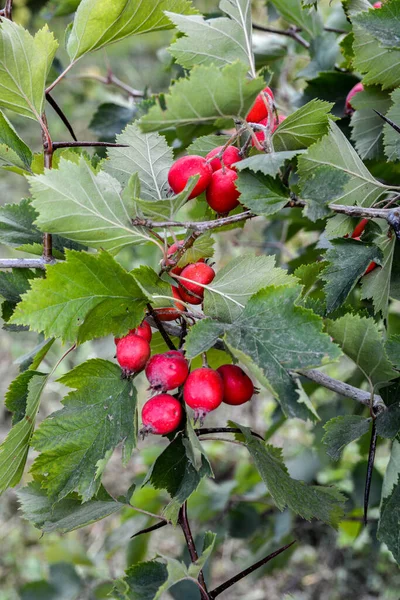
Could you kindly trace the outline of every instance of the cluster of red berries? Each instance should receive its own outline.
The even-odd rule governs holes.
[[[242,160],[242,155],[237,147],[230,145],[226,147],[222,146],[215,148],[204,157],[196,155],[190,155],[182,157],[175,161],[168,173],[168,182],[174,193],[178,194],[184,190],[190,177],[198,174],[199,178],[188,199],[194,198],[206,191],[206,201],[212,209],[219,214],[226,214],[238,206],[240,194],[235,185],[237,175],[234,164]],[[249,123],[258,123],[265,126],[274,119],[271,129],[272,133],[284,119],[283,115],[275,120],[272,108],[274,100],[273,92],[267,86],[257,97],[246,118]],[[258,131],[255,135],[260,142],[264,141],[266,134],[262,131]],[[266,100],[269,95],[270,101]]]
[[[115,339],[117,350],[117,360],[127,376],[144,370],[152,391],[157,394],[144,404],[142,411],[143,434],[149,433],[164,435],[175,431],[180,425],[183,415],[183,406],[178,399],[167,392],[183,387],[183,400],[195,413],[195,420],[202,421],[207,414],[217,408],[223,402],[232,405],[240,405],[250,400],[254,392],[253,382],[239,366],[229,364],[223,365],[216,370],[206,367],[201,367],[189,373],[189,365],[182,351],[172,350],[151,356],[150,344],[152,333],[150,325],[145,320],[139,327],[130,331],[125,337]]]

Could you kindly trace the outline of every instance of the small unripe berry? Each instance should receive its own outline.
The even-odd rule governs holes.
[[[152,355],[146,366],[145,373],[152,389],[165,392],[180,387],[185,381],[188,375],[189,371],[188,363],[181,352],[172,350],[161,354]]]
[[[201,304],[204,296],[204,288],[197,284],[207,285],[212,282],[215,276],[215,270],[204,262],[198,262],[196,263],[187,265],[183,270],[181,274],[181,277],[191,281],[181,280],[179,286],[179,292],[181,299],[185,302],[196,305]]]
[[[214,172],[212,176],[211,182],[207,190],[206,195],[207,202],[212,209],[221,214],[226,213],[237,207],[239,203],[240,192],[236,187],[234,183],[238,176],[235,170],[227,168],[223,168]]]
[[[222,402],[224,389],[222,379],[218,372],[208,367],[201,367],[191,372],[186,380],[183,390],[183,396],[186,404],[195,411],[195,422],[199,419],[201,423],[205,416],[211,411],[215,410]]]
[[[358,93],[364,91],[364,87],[362,83],[363,82],[359,82],[350,90],[346,98],[345,103],[345,114],[350,115],[354,112],[354,108],[352,107],[351,102],[352,98]]]
[[[272,91],[269,87],[266,87],[257,97],[252,107],[246,117],[246,122],[259,122],[264,118],[268,117],[267,101],[263,99],[263,93],[268,94],[274,103],[274,95]]]
[[[222,162],[220,157],[214,158],[213,157],[221,152],[224,146],[220,146],[210,151],[206,156],[206,160],[209,160],[209,163],[213,171],[220,169],[224,166],[229,168],[233,168],[232,166],[233,164],[242,160],[242,155],[241,157],[240,151],[237,147],[230,145],[225,150],[222,155]]]
[[[223,381],[224,393],[223,402],[230,405],[240,405],[245,403],[250,400],[254,393],[254,387],[253,383],[246,373],[237,365],[227,364],[219,367],[217,371],[220,375]]]
[[[200,175],[199,179],[196,184],[189,197],[190,200],[203,193],[210,183],[212,173],[212,169],[206,159],[200,156],[194,155],[189,155],[180,158],[174,162],[168,173],[168,182],[175,194],[182,192],[186,186],[190,177],[196,175]]]
[[[128,335],[120,340],[117,346],[116,353],[117,361],[126,374],[131,374],[139,372],[143,370],[150,356],[151,352],[149,342],[142,337],[135,335]]]
[[[145,403],[142,409],[142,422],[144,426],[141,432],[143,436],[148,433],[152,433],[158,435],[164,435],[173,432],[179,425],[182,419],[183,411],[182,406],[178,400],[169,394],[161,394],[153,397]]]

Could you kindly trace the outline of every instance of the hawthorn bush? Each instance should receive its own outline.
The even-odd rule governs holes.
[[[170,591],[174,598],[213,600],[254,571],[294,551],[295,535],[290,530],[264,538],[260,520],[253,563],[233,577],[213,584],[212,561],[226,534],[218,525],[236,497],[265,505],[277,524],[280,510],[299,519],[336,527],[351,522],[389,550],[394,561],[400,562],[400,435],[400,327],[399,323],[400,155],[400,0],[371,4],[366,0],[346,0],[335,3],[301,0],[222,0],[213,13],[204,16],[191,0],[86,0],[51,2],[45,10],[71,19],[65,34],[66,60],[47,24],[33,34],[13,20],[13,2],[8,0],[0,14],[0,166],[28,180],[30,197],[0,207],[0,242],[13,249],[12,257],[0,259],[3,328],[13,332],[36,331],[39,344],[20,362],[20,372],[7,391],[5,405],[12,414],[12,428],[0,448],[0,492],[17,485],[23,476],[30,447],[36,451],[27,484],[17,491],[23,516],[43,532],[68,532],[124,511],[143,514],[147,520],[134,536],[146,536],[159,529],[180,528],[186,541],[189,561],[166,556],[132,560],[126,573],[117,573],[104,592],[78,589],[77,597],[155,600]],[[114,75],[111,66],[100,82],[115,86],[134,100],[127,106],[110,103],[99,106],[90,127],[104,136],[100,141],[82,141],[55,96],[84,58],[121,40],[170,29],[175,31],[168,49],[171,84],[167,92],[134,89]],[[355,503],[343,478],[305,482],[290,475],[279,447],[269,444],[272,435],[294,418],[302,420],[317,434],[322,423],[327,459],[338,461],[345,446],[357,440],[363,461],[364,499]],[[222,440],[245,448],[249,455],[249,482],[226,486],[222,475],[216,479],[211,513],[215,531],[202,531],[202,547],[192,533],[187,502],[216,471],[205,441]],[[57,379],[70,390],[59,409],[35,426],[43,391],[62,361],[84,343],[109,336],[108,358],[88,358]],[[123,466],[144,449],[138,430],[157,448],[148,473],[116,499],[101,480],[114,450],[121,447]],[[275,402],[270,426],[242,424],[240,405],[262,404],[269,395]],[[375,483],[374,519],[367,521],[376,446],[392,449],[383,480]],[[12,124],[13,115],[33,120],[42,149],[37,153],[24,142]],[[267,232],[258,250],[234,247],[234,234],[257,224]],[[139,503],[140,486],[166,492],[169,501],[156,513]],[[55,141],[46,113],[50,105],[73,141]],[[66,345],[50,369],[45,368],[56,341]],[[237,521],[251,520],[247,509],[239,503]],[[139,374],[144,370],[150,389],[146,392]],[[217,250],[224,239],[224,255]]]

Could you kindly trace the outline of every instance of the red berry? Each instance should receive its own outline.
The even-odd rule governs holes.
[[[161,308],[155,309],[155,311],[159,320],[163,322],[173,321],[177,319],[181,316],[181,311],[177,310],[176,308],[170,307],[164,307],[166,308]]]
[[[153,397],[145,403],[142,409],[142,420],[144,427],[141,434],[151,433],[159,435],[164,435],[173,432],[179,425],[182,419],[183,411],[182,406],[178,400],[169,394],[161,394]]]
[[[213,171],[220,169],[224,166],[232,169],[233,164],[242,160],[242,156],[240,155],[240,151],[237,147],[230,145],[225,150],[222,155],[222,163],[220,158],[212,158],[222,150],[224,146],[220,146],[210,151],[206,156],[206,160],[209,160],[209,163]]]
[[[191,372],[186,380],[183,390],[183,396],[187,405],[195,410],[195,420],[202,422],[206,414],[216,409],[222,403],[224,389],[222,379],[218,372],[208,367],[202,367]]]
[[[196,285],[199,283],[203,285],[207,285],[212,282],[215,276],[215,270],[204,262],[199,262],[187,265],[183,270],[180,277],[190,280],[190,281],[181,280],[179,287],[179,293],[182,300],[188,303],[196,305],[202,303],[204,292],[204,288],[200,285]]]
[[[371,262],[366,271],[365,270],[365,275],[369,273],[374,270],[377,266],[378,265],[374,262]]]
[[[230,405],[240,405],[250,400],[254,392],[254,387],[253,383],[246,373],[238,366],[230,364],[226,364],[219,367],[217,371],[220,375],[223,381],[224,391],[224,395],[223,402]]]
[[[210,207],[218,213],[225,213],[235,208],[239,203],[238,199],[240,194],[234,183],[238,176],[234,170],[227,168],[223,169],[220,169],[214,172],[209,186],[206,193],[206,198]]]
[[[373,4],[373,8],[378,9],[382,7],[382,2],[380,1],[378,1]]]
[[[148,321],[143,321],[137,328],[129,330],[129,333],[126,335],[135,335],[141,337],[150,343],[152,338],[152,331],[150,325],[146,322]],[[114,341],[116,345],[117,345],[122,338],[115,337]]]
[[[208,186],[210,182],[212,173],[212,169],[206,159],[200,156],[194,155],[189,155],[180,158],[173,164],[168,173],[168,183],[176,195],[185,189],[190,176],[200,175],[200,177],[189,197],[190,200],[201,194]]]
[[[246,117],[246,122],[259,122],[264,118],[268,117],[267,100],[264,101],[263,96],[264,93],[268,94],[274,103],[274,95],[272,91],[269,87],[266,87],[257,97],[252,107]]]
[[[279,115],[278,118],[279,119],[275,119],[271,132],[272,133],[274,133],[279,126],[286,118],[287,117],[283,115]]]
[[[146,376],[152,388],[158,391],[164,391],[172,390],[181,386],[187,378],[189,371],[188,363],[181,352],[175,351],[169,351],[162,354],[153,355],[148,362],[145,370]]]
[[[135,335],[128,335],[120,340],[117,345],[116,356],[119,364],[128,375],[143,370],[150,356],[151,352],[149,342],[142,337]]]
[[[183,245],[185,240],[181,240],[181,241],[174,243],[168,248],[167,253],[167,259],[168,259],[174,255]],[[176,274],[178,275],[182,272],[182,267],[181,267],[176,266],[171,269],[171,272]],[[173,264],[172,258],[171,260],[167,260],[167,264],[171,265],[172,264]]]
[[[345,103],[345,114],[350,115],[354,112],[354,110],[351,104],[351,101],[354,96],[358,93],[364,91],[364,87],[362,83],[360,82],[359,82],[350,90],[346,98]]]
[[[353,232],[351,237],[354,239],[359,239],[364,230],[368,223],[368,219],[364,218],[363,220],[362,218],[355,228]]]

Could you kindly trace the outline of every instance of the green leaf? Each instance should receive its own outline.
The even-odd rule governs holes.
[[[297,110],[286,118],[272,136],[272,141],[275,152],[286,151],[293,151],[307,148],[316,142],[328,133],[331,119],[334,118],[330,112],[334,104],[322,100],[314,99]]]
[[[331,459],[336,461],[340,458],[343,448],[350,443],[366,434],[370,429],[372,419],[363,417],[359,415],[343,415],[329,420],[324,426],[325,434],[322,440],[327,447],[327,453]]]
[[[102,252],[97,255],[91,255],[83,252],[67,251],[66,261],[47,267],[47,278],[33,281],[31,289],[23,298],[22,302],[18,305],[10,323],[28,325],[31,329],[39,332],[44,331],[47,338],[53,336],[66,340],[77,341],[81,343],[89,339],[110,334],[118,335],[126,333],[127,329],[135,327],[141,322],[147,300],[138,286],[134,278],[129,274],[106,252]]]
[[[201,258],[209,258],[213,257],[214,253],[214,240],[212,236],[211,232],[207,232],[196,239],[194,243],[191,247],[187,249],[177,264],[182,268],[188,264],[197,262]]]
[[[310,52],[310,61],[308,65],[297,74],[297,76],[309,80],[316,78],[321,73],[325,73],[333,70],[338,60],[339,50],[338,38],[336,33],[323,32],[322,34],[311,40],[309,52]]]
[[[37,344],[34,348],[18,358],[15,362],[19,365],[20,372],[27,370],[37,370],[41,363],[47,355],[55,341],[55,338],[51,338],[47,340],[45,338]]]
[[[122,592],[123,595],[116,596],[125,600],[154,600],[159,589],[168,579],[169,575],[169,571],[166,565],[158,560],[153,560],[136,564],[129,568],[126,573],[126,577],[122,581],[117,583],[112,594]]]
[[[30,281],[35,278],[42,277],[43,273],[38,270],[34,271],[29,269],[19,269],[14,269],[10,272],[0,272],[0,296],[4,298],[4,302],[2,302],[2,317],[6,323],[7,323],[13,312],[17,303],[21,300],[21,295],[28,291],[30,287]]]
[[[309,418],[310,414],[306,406],[298,403],[298,392],[295,384],[288,371],[317,367],[337,359],[340,355],[339,349],[322,330],[322,320],[310,310],[295,305],[301,292],[301,287],[271,286],[260,291],[249,300],[243,312],[232,325],[225,326],[225,339],[232,352],[253,371],[262,384],[267,386],[280,403],[285,414],[289,417]]]
[[[76,11],[81,1],[82,0],[49,0],[43,10],[45,16],[49,19],[53,17],[58,17],[67,16]]]
[[[219,8],[232,18],[221,17],[205,20],[202,15],[188,16],[167,12],[166,15],[185,36],[179,38],[168,50],[179,64],[188,70],[195,65],[215,65],[221,67],[231,64],[238,60],[247,65],[251,74],[255,76],[254,58],[252,48],[251,0],[222,0]]]
[[[231,323],[238,319],[244,308],[252,296],[262,288],[272,285],[296,284],[297,280],[282,269],[275,267],[275,256],[256,256],[252,254],[247,254],[230,261],[225,267],[218,271],[215,278],[205,291],[203,309],[205,314],[225,323]]]
[[[286,160],[290,160],[302,152],[301,150],[292,151],[274,152],[268,154],[264,153],[251,156],[235,164],[235,168],[239,171],[243,171],[244,169],[248,169],[256,173],[260,172],[264,175],[274,177],[279,174],[281,169],[285,165]]]
[[[55,503],[48,497],[38,481],[33,481],[17,492],[18,497],[24,517],[45,533],[57,532],[66,533],[96,522],[121,510],[124,504],[112,498],[104,488],[100,486],[98,493],[90,500],[82,504],[82,499],[75,493],[70,494],[59,502]]]
[[[396,561],[400,564],[400,539],[399,535],[400,519],[400,444],[396,439],[393,444],[389,464],[385,476],[382,493],[382,500],[377,535],[378,540],[386,544]]]
[[[185,340],[186,357],[192,359],[213,347],[217,342],[220,336],[222,336],[224,332],[224,324],[210,319],[204,319],[199,321],[192,327],[191,327]]]
[[[392,128],[389,124],[384,124],[384,142],[386,155],[390,161],[400,160],[400,134]],[[392,106],[386,114],[387,117],[397,124],[400,124],[400,89],[396,89],[391,96],[393,102]]]
[[[302,196],[306,203],[304,211],[305,215],[313,222],[329,215],[330,211],[328,204],[342,196],[343,189],[350,180],[350,175],[343,171],[338,172],[337,170],[327,165],[323,165],[307,172],[301,181],[301,188]]]
[[[76,13],[72,29],[67,40],[67,51],[73,63],[88,52],[92,52],[109,44],[113,43],[133,34],[140,34],[173,28],[172,24],[163,11],[170,11],[185,14],[192,14],[197,12],[188,0],[161,0],[154,3],[143,2],[138,5],[137,0],[82,0]]]
[[[0,208],[0,243],[13,247],[17,247],[23,244],[29,244],[42,241],[42,234],[33,223],[37,215],[29,200],[24,199],[18,204],[6,204]]]
[[[292,25],[296,25],[305,31],[310,35],[314,37],[321,33],[322,33],[322,23],[319,14],[314,10],[304,10],[302,6],[301,0],[271,0],[272,3],[285,20]]]
[[[25,466],[31,438],[35,425],[36,417],[40,402],[40,397],[48,377],[42,374],[35,373],[35,375],[28,383],[28,392],[26,402],[26,409],[24,418],[14,425],[3,442],[0,447],[0,494],[4,492],[7,488],[15,486],[21,479]]]
[[[398,67],[400,60],[400,51],[395,49],[389,50],[381,47],[379,43],[366,29],[356,22],[353,26],[354,39],[353,46],[354,53],[353,68],[364,75],[363,80],[364,85],[381,85],[383,90],[400,86],[400,71]],[[352,17],[356,20],[359,17]]]
[[[116,135],[121,133],[124,128],[133,120],[136,114],[137,110],[135,106],[125,106],[108,102],[98,105],[97,111],[93,114],[89,127],[101,140],[114,142]]]
[[[18,135],[13,126],[0,110],[0,166],[13,166],[24,170],[30,172],[30,167],[33,156],[31,151],[29,148]]]
[[[283,462],[281,450],[265,444],[253,436],[250,429],[239,424],[235,424],[242,432],[249,452],[261,477],[280,511],[287,507],[306,520],[317,519],[336,527],[343,513],[343,505],[346,499],[339,491],[334,488],[319,486],[310,486],[301,481],[293,479],[289,476],[287,469]]]
[[[173,151],[168,145],[164,137],[156,133],[146,134],[142,133],[136,124],[131,124],[117,137],[116,142],[129,146],[121,148],[108,148],[108,159],[105,169],[123,185],[127,185],[132,173],[138,173],[141,191],[140,197],[145,200],[158,200],[166,198],[169,190],[168,177],[168,172],[173,163]]]
[[[235,184],[237,188],[241,193],[240,202],[253,212],[258,215],[268,216],[274,214],[283,208],[289,201],[289,190],[283,186],[280,180],[259,173],[257,174],[244,171],[239,174],[239,177]]]
[[[373,245],[369,245],[359,241],[349,238],[335,240],[331,242],[333,248],[328,250],[325,256],[325,260],[329,263],[321,273],[321,278],[325,281],[324,290],[326,294],[327,308],[327,312],[332,312],[341,306],[344,302],[372,261],[381,263],[383,259],[383,255],[379,248]]]
[[[134,202],[122,194],[122,188],[118,181],[103,171],[95,174],[85,159],[81,157],[78,165],[62,158],[58,169],[48,170],[42,175],[29,177],[33,200],[32,204],[39,214],[36,223],[42,231],[59,234],[68,239],[85,244],[94,248],[100,248],[116,253],[128,245],[148,242],[151,238],[143,228],[132,227],[131,220],[135,213]]]
[[[7,19],[3,19],[0,25],[0,85],[2,90],[0,98],[0,106],[32,119],[40,121],[44,106],[45,94],[45,84],[58,44],[46,25],[32,37],[29,32],[19,25]]]
[[[32,466],[32,474],[42,477],[42,488],[46,489],[51,500],[61,500],[75,490],[87,501],[98,493],[101,475],[113,451],[121,443],[123,447],[123,464],[127,464],[136,443],[137,431],[136,400],[136,390],[129,380],[121,378],[121,370],[119,366],[102,359],[90,359],[60,378],[60,382],[73,389],[64,399],[64,408],[53,413],[43,421],[33,436],[32,443],[35,449],[41,452]]]
[[[5,395],[5,405],[9,411],[13,413],[12,420],[12,424],[13,426],[24,418],[26,412],[29,384],[33,376],[42,375],[34,370],[27,370],[19,374],[11,383]]]
[[[390,237],[386,234],[388,229],[385,224],[382,233],[373,240],[380,249],[383,255],[381,262],[381,267],[375,269],[367,275],[362,278],[362,298],[372,298],[374,307],[376,313],[382,312],[385,319],[388,314],[389,298],[391,294],[391,279],[395,247],[395,237]]]
[[[376,430],[378,435],[384,438],[395,439],[393,438],[397,437],[400,431],[400,404],[398,400],[392,404],[385,410],[379,414],[376,419]]]
[[[161,279],[155,271],[150,266],[143,265],[135,269],[130,273],[134,278],[143,293],[154,308],[161,307],[166,307],[174,305],[175,300],[172,294],[171,284]]]
[[[386,345],[386,351],[389,358],[392,363],[395,367],[395,368],[400,370],[400,336],[398,333],[397,335],[393,335],[387,340]]]
[[[203,156],[205,157],[210,151],[217,147],[222,146],[226,144],[230,138],[230,136],[224,135],[209,135],[197,137],[188,147],[186,152],[190,155],[193,154]]]
[[[221,125],[232,126],[232,120],[240,117],[244,118],[254,101],[257,95],[264,88],[264,80],[260,77],[251,80],[247,78],[247,68],[244,64],[237,62],[222,69],[216,66],[197,66],[192,69],[189,78],[181,78],[171,87],[169,93],[165,95],[166,108],[164,109],[157,105],[151,108],[149,112],[141,120],[142,131],[151,131],[164,130],[172,126],[176,127],[193,124],[214,124],[219,130]]]
[[[333,337],[335,342],[339,344],[345,354],[354,361],[367,379],[371,381],[374,387],[384,384],[397,377],[398,373],[393,368],[386,354],[383,338],[375,322],[372,318],[360,317],[359,315],[347,314],[346,315],[334,321],[328,320],[326,325],[328,333]]]
[[[307,153],[298,158],[298,168],[301,189],[309,181],[313,180],[316,168],[326,169],[330,167],[336,171],[336,176],[341,177],[344,184],[342,192],[335,196],[335,202],[339,204],[351,205],[355,204],[368,207],[375,203],[388,188],[373,177],[337,125],[331,121],[329,126],[330,130],[328,134],[309,149]],[[325,201],[330,202],[332,197],[330,190],[323,185],[322,175],[318,186],[321,202]]]
[[[378,87],[368,88],[368,89],[355,95],[352,101],[352,106],[356,109],[351,119],[352,133],[351,137],[355,144],[358,153],[363,160],[368,159],[378,159],[382,156],[383,146],[382,139],[384,122],[382,118],[374,112],[376,110],[383,114],[386,114],[391,104],[390,98],[387,92],[382,92]]]
[[[384,3],[379,10],[370,10],[357,14],[352,18],[352,22],[359,25],[372,36],[378,40],[380,47],[400,50],[400,3],[396,0],[390,2]]]

